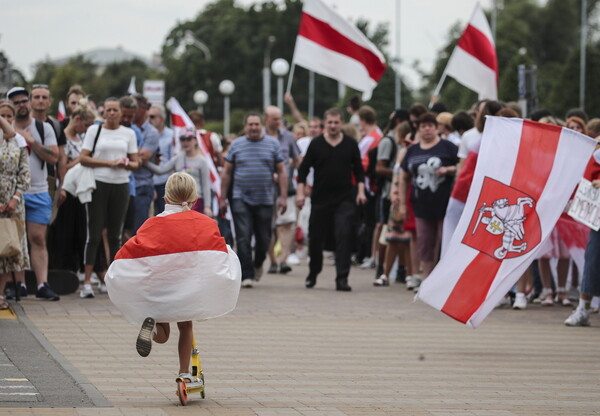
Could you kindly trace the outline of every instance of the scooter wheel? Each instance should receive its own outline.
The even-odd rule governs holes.
[[[177,381],[177,390],[176,392],[182,406],[186,405],[188,401],[188,395],[186,389],[186,385],[184,381],[178,380]]]

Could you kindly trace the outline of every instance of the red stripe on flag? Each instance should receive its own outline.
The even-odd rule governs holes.
[[[180,127],[185,128],[186,126],[184,119],[180,116],[176,114],[172,113],[171,116],[171,118],[172,126],[176,127]]]
[[[441,311],[446,314],[462,323],[466,323],[477,310],[485,299],[492,283],[502,263],[496,259],[484,253],[480,252],[471,262],[464,271],[454,287],[451,293]]]
[[[560,126],[540,123],[524,120],[522,126],[521,137],[518,154],[510,186],[515,188],[529,195],[537,202],[543,191],[552,169],[562,130]]]
[[[146,257],[186,252],[211,250],[227,252],[226,244],[220,233],[216,222],[212,219],[195,211],[190,210],[162,217],[153,217],[147,220],[137,232],[135,236],[128,240],[115,256],[115,260],[122,259],[142,258]]]
[[[519,148],[510,186],[532,197],[536,204],[542,193],[552,170],[561,132],[561,127],[524,120],[522,126]],[[443,306],[442,312],[465,324],[474,313],[478,310],[485,300],[502,262],[484,253],[480,252],[464,271]]]
[[[495,72],[498,73],[497,69],[498,67],[496,54],[494,46],[484,33],[473,26],[469,24],[461,36],[457,44],[457,46],[480,61]]]
[[[318,19],[304,12],[302,16],[298,35],[316,43],[326,48],[347,56],[363,64],[373,80],[378,81],[386,70],[386,65],[382,62],[378,56],[368,49],[354,42],[331,27],[328,23]]]

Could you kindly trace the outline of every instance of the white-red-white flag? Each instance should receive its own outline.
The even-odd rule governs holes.
[[[66,111],[65,106],[63,101],[62,100],[58,102],[57,118],[60,122],[66,118]]]
[[[466,87],[478,93],[480,99],[497,99],[498,66],[494,40],[490,27],[483,11],[477,3],[467,26],[460,38],[447,64],[445,72]]]
[[[422,284],[418,291],[417,298],[457,320],[474,328],[478,326],[512,287],[538,254],[542,242],[550,235],[582,174],[595,146],[595,141],[574,131],[558,126],[511,118],[487,117],[477,165],[465,208],[447,251],[431,274]]]
[[[363,92],[363,100],[369,100],[373,90],[386,69],[384,56],[366,36],[355,26],[342,17],[320,0],[305,0],[293,57],[292,63],[318,73],[332,78],[355,89]]]
[[[171,114],[171,125],[174,131],[175,138],[178,140],[182,129],[189,128],[195,130],[195,126],[176,98],[172,97],[168,100],[167,105]],[[219,173],[210,154],[201,137],[199,131],[196,131],[197,141],[200,148],[208,164],[210,173],[211,187],[219,199],[221,192],[221,181]]]
[[[137,94],[136,83],[136,77],[134,76],[132,76],[130,80],[130,83],[127,90],[128,94],[132,95]]]

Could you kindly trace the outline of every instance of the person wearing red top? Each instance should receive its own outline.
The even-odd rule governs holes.
[[[589,317],[592,297],[596,296],[600,296],[600,255],[600,231],[591,230],[585,253],[585,263],[580,289],[579,305],[565,321],[565,325],[570,326],[589,326],[590,322]],[[592,184],[596,189],[600,188],[600,142],[595,152],[588,165],[584,174],[584,178],[592,182]]]

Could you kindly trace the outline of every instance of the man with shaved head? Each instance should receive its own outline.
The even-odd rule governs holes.
[[[279,108],[274,106],[269,106],[265,108],[264,116],[265,122],[265,135],[273,137],[277,139],[280,145],[281,152],[288,177],[288,210],[283,214],[276,214],[275,225],[275,234],[277,238],[272,238],[269,250],[269,256],[271,261],[271,265],[268,272],[273,274],[278,272],[282,274],[286,274],[292,270],[286,261],[288,256],[291,252],[291,248],[295,234],[297,216],[295,206],[295,189],[292,181],[293,177],[293,169],[299,165],[300,159],[300,151],[291,132],[284,128],[282,114]],[[279,240],[281,245],[281,252],[278,260],[276,257],[274,251],[275,240]]]

